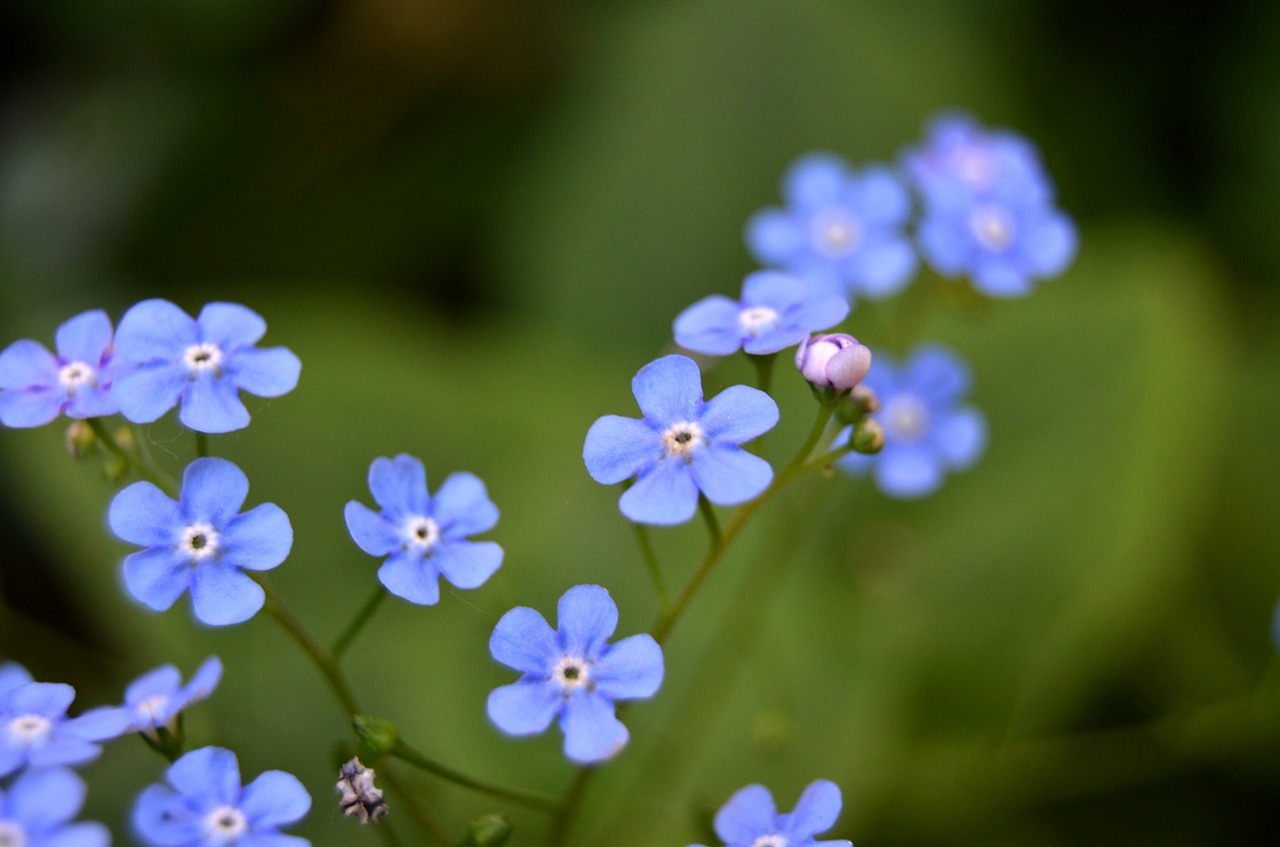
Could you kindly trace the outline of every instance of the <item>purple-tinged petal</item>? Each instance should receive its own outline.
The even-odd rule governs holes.
[[[418,552],[405,551],[393,554],[383,563],[378,572],[378,576],[383,585],[392,593],[411,602],[421,605],[433,605],[439,601],[438,573],[429,560],[423,560]]]
[[[409,515],[424,515],[427,511],[429,503],[425,470],[421,461],[407,454],[399,454],[393,459],[379,457],[371,463],[368,478],[369,487],[376,502],[392,518],[398,520]]]
[[[11,343],[0,355],[0,390],[10,390],[23,389],[35,386],[52,386],[57,384],[58,380],[59,365],[57,359],[44,346],[33,340],[25,339]]]
[[[112,340],[112,325],[106,313],[100,310],[93,310],[76,316],[63,323],[58,329],[56,335],[56,347],[59,355],[65,362],[78,361],[84,362],[96,368]]]
[[[775,426],[780,418],[777,403],[767,393],[748,386],[737,385],[727,388],[707,403],[702,416],[698,421],[708,441],[714,445],[739,444],[757,437]]]
[[[895,240],[868,244],[859,251],[855,260],[857,281],[854,287],[857,293],[871,300],[880,300],[900,292],[910,280],[917,267],[916,253],[906,240]]]
[[[695,453],[691,467],[692,477],[698,488],[711,502],[720,505],[734,505],[754,498],[764,491],[773,479],[772,469],[766,460],[733,446],[722,446],[713,444]]]
[[[511,735],[530,735],[545,731],[564,705],[563,688],[557,684],[544,680],[523,680],[494,689],[487,699],[487,712],[490,719],[500,730]]]
[[[134,483],[120,491],[113,499],[109,507],[108,522],[111,529],[119,538],[130,543],[145,546],[168,545],[177,543],[181,537],[181,527],[184,523],[181,509],[178,503],[171,499],[152,483],[143,481]]]
[[[611,700],[644,698],[651,697],[660,687],[664,674],[664,660],[661,648],[649,634],[637,634],[621,640],[605,649],[604,653],[591,669],[591,678],[600,694]]]
[[[476,475],[465,472],[455,472],[447,477],[430,502],[431,515],[438,525],[443,536],[452,539],[488,531],[496,525],[499,517],[498,509],[489,499],[485,485]]]
[[[182,365],[169,360],[153,362],[119,375],[112,384],[111,392],[125,418],[135,423],[149,423],[158,419],[176,405],[189,382],[187,369]]]
[[[152,547],[125,557],[123,571],[126,587],[134,598],[154,611],[168,610],[190,585],[192,577],[191,558],[170,547]]]
[[[618,483],[633,476],[662,457],[663,451],[660,434],[645,420],[608,415],[597,420],[588,431],[583,448],[583,460],[589,474],[595,481],[605,484]]]
[[[73,686],[61,683],[46,683],[34,682],[27,685],[18,687],[9,694],[7,705],[12,714],[32,714],[50,718],[60,718],[65,715],[76,695]]]
[[[666,355],[642,367],[632,381],[633,393],[644,416],[662,429],[677,423],[693,420],[697,417],[702,398],[701,374],[696,363],[687,357],[679,355]]]
[[[39,847],[110,847],[110,832],[105,825],[95,822],[77,822],[62,827],[55,832],[43,834],[38,842]]]
[[[747,338],[743,343],[742,349],[748,354],[757,355],[764,355],[775,353],[798,344],[807,334],[805,330],[794,328],[785,328],[763,333],[754,337]]]
[[[286,513],[273,503],[263,503],[244,513],[237,515],[225,524],[220,555],[231,565],[250,570],[267,570],[277,567],[288,557],[293,541],[293,531]]]
[[[201,334],[201,341],[213,343],[225,351],[239,347],[253,345],[265,334],[267,326],[265,320],[255,312],[239,304],[215,302],[206,305],[196,320]]]
[[[530,607],[515,607],[504,614],[495,627],[489,643],[490,652],[498,662],[524,673],[547,676],[561,654],[557,641],[557,635],[540,613]]]
[[[594,659],[599,656],[609,638],[615,631],[618,621],[618,609],[607,590],[597,585],[579,585],[571,588],[559,599],[557,608],[558,638],[563,652],[579,658]]]
[[[790,205],[809,210],[839,201],[848,177],[848,167],[842,159],[832,154],[818,153],[804,156],[791,165],[784,178],[782,189],[783,196]]]
[[[350,534],[358,546],[365,552],[374,556],[385,556],[401,548],[404,542],[398,527],[378,513],[355,501],[349,501],[344,508],[344,517]]]
[[[240,801],[239,808],[245,815],[252,829],[286,825],[301,819],[311,808],[311,797],[302,784],[294,775],[278,770],[270,770],[261,774],[244,788]]]
[[[18,663],[10,661],[0,664],[0,700],[17,687],[30,683],[33,679],[28,671]]]
[[[761,785],[753,784],[736,791],[717,813],[714,823],[716,834],[727,843],[749,844],[759,836],[766,833],[773,827],[776,811],[773,799],[768,789]]]
[[[98,742],[118,737],[128,731],[131,719],[129,710],[119,707],[98,707],[64,723],[64,730],[88,741]]]
[[[250,416],[239,396],[236,386],[226,379],[215,378],[206,371],[189,382],[183,394],[179,418],[183,425],[194,431],[215,434],[230,432],[247,427],[250,421]]]
[[[784,265],[805,245],[806,233],[785,210],[777,208],[768,208],[755,213],[747,223],[744,236],[748,249],[756,259],[765,264]]]
[[[263,607],[266,592],[255,581],[237,567],[206,561],[196,568],[190,587],[194,612],[198,619],[211,626],[221,626],[240,623],[249,619]]]
[[[186,349],[198,342],[196,322],[184,311],[173,303],[159,299],[150,299],[137,304],[129,309],[122,318],[116,331],[115,338],[116,350],[126,359],[141,363],[157,359],[178,362]]]
[[[233,751],[217,747],[203,747],[188,753],[177,760],[167,771],[167,780],[179,792],[189,798],[204,801],[201,805],[235,805],[239,799],[241,791],[241,779],[237,759]]]
[[[184,847],[202,842],[204,835],[204,826],[200,816],[194,813],[182,796],[165,785],[156,784],[148,787],[140,794],[135,804],[132,816],[133,827],[147,842],[158,847]]]
[[[967,394],[971,386],[971,373],[966,363],[956,355],[943,347],[926,345],[917,348],[903,367],[900,375],[903,388],[919,395],[924,401],[932,406],[947,405]],[[882,403],[888,398],[881,397]]]
[[[278,397],[291,391],[296,387],[300,374],[301,362],[293,352],[284,347],[266,348],[248,348],[235,351],[228,356],[224,378],[253,395],[265,397]]]
[[[564,753],[570,760],[583,764],[588,764],[612,758],[625,747],[629,739],[628,729],[616,718],[613,703],[600,695],[578,687],[565,703],[560,720],[561,727],[565,734]]]
[[[679,458],[661,460],[642,472],[635,483],[623,493],[619,500],[619,507],[624,516],[633,521],[660,525],[671,525],[685,522],[692,518],[697,509],[698,489],[687,463]]]
[[[82,779],[73,772],[64,768],[52,768],[25,772],[16,779],[8,791],[6,817],[19,821],[33,833],[42,832],[69,821],[81,810],[86,794],[86,786]]]
[[[932,441],[953,470],[964,470],[972,466],[983,453],[987,442],[987,425],[985,416],[977,408],[965,407],[935,423]]]
[[[60,389],[44,388],[7,391],[0,391],[0,423],[13,428],[27,428],[41,426],[55,420],[64,408],[64,394]]]
[[[249,482],[244,472],[229,460],[216,457],[202,457],[191,462],[184,471],[180,497],[182,507],[189,521],[210,523],[216,528],[221,528],[238,513],[248,494]]]
[[[734,353],[742,343],[742,332],[739,322],[740,307],[738,303],[720,295],[714,295],[696,302],[688,307],[677,316],[673,324],[674,340],[683,348],[708,355],[724,356]]]
[[[475,542],[461,541],[451,541],[435,546],[430,555],[439,571],[451,584],[460,589],[471,589],[479,587],[500,567],[503,559],[503,549],[497,544],[490,541]]]
[[[841,790],[832,782],[827,780],[817,780],[807,787],[798,801],[793,812],[783,816],[782,833],[794,843],[798,843],[832,827],[839,815],[842,804]]]
[[[914,445],[886,445],[873,466],[873,471],[878,487],[889,496],[900,499],[914,499],[929,495],[940,487],[942,480],[941,462],[930,451]]]

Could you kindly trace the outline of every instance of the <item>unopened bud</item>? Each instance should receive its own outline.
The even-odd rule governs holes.
[[[858,385],[867,374],[871,365],[871,351],[850,335],[842,333],[828,334],[819,333],[801,341],[796,353],[795,364],[805,379],[815,386],[840,390],[848,390]]]
[[[469,824],[467,837],[463,847],[499,847],[509,839],[513,831],[513,826],[505,816],[497,813],[491,813],[475,819]]]
[[[389,810],[382,791],[374,785],[375,771],[363,765],[358,758],[353,758],[340,767],[340,780],[336,783],[336,788],[340,795],[340,805],[345,816],[354,816],[363,824],[374,823],[388,814]]]
[[[855,451],[864,454],[876,454],[884,447],[885,437],[883,428],[879,422],[872,418],[864,418],[854,425],[850,440]]]
[[[117,445],[126,452],[131,453],[136,452],[137,447],[135,433],[133,428],[129,426],[121,426],[113,433],[113,437]]]
[[[877,412],[880,407],[877,394],[865,384],[858,384],[836,405],[835,414],[842,423],[852,424],[856,423],[868,415]]]
[[[399,740],[399,733],[396,725],[387,720],[363,715],[358,715],[353,718],[353,727],[361,741],[365,744],[372,753],[380,755],[390,752],[395,746]]]
[[[68,427],[64,436],[64,442],[68,453],[73,459],[80,460],[85,458],[93,449],[96,442],[96,438],[89,424],[83,420],[74,420]]]

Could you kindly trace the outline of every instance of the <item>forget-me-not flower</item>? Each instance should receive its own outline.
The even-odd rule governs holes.
[[[488,716],[503,731],[516,736],[542,733],[558,715],[565,736],[564,753],[571,761],[587,764],[611,758],[626,745],[630,734],[615,714],[615,701],[651,697],[659,688],[664,675],[663,652],[655,640],[647,634],[632,635],[613,644],[607,643],[617,627],[618,609],[606,589],[596,585],[579,585],[568,590],[558,602],[558,630],[553,630],[540,613],[530,607],[514,607],[500,619],[490,639],[490,650],[496,660],[523,673],[519,681],[495,689],[488,698]]]
[[[848,303],[839,294],[815,292],[797,276],[773,271],[758,271],[746,276],[740,302],[720,295],[707,297],[686,308],[674,321],[675,342],[686,349],[709,355],[728,355],[740,349],[755,355],[774,353],[797,344],[811,332],[827,329],[843,320],[849,312]]]
[[[836,155],[819,153],[803,156],[788,169],[781,187],[787,207],[769,207],[758,212],[747,222],[746,241],[750,251],[760,263],[800,275],[819,290],[840,293],[852,302],[858,297],[882,299],[898,292],[908,283],[918,264],[915,252],[904,230],[912,209],[910,194],[890,169],[877,165],[857,172]]]
[[[0,422],[9,427],[33,427],[48,423],[64,413],[70,418],[81,419],[109,415],[119,411],[111,392],[113,381],[132,367],[114,352],[111,321],[102,310],[93,310],[73,317],[59,326],[55,339],[56,355],[34,340],[26,339],[15,342],[0,353]]]
[[[112,392],[124,417],[141,424],[155,421],[181,400],[180,421],[190,429],[207,433],[224,433],[248,426],[250,415],[238,395],[241,390],[258,396],[275,397],[289,392],[297,385],[301,364],[297,356],[285,347],[261,348],[254,345],[266,332],[266,322],[252,310],[234,303],[209,303],[195,320],[175,304],[157,298],[136,304],[123,316],[116,334],[116,347],[122,357],[140,366],[116,379]]]
[[[301,782],[291,774],[277,770],[265,771],[247,786],[242,787],[237,759],[229,749],[205,747],[181,756],[167,771],[167,784],[154,784],[143,790],[136,803],[132,819],[135,832],[145,843],[159,847],[300,847],[311,844],[307,839],[280,833],[279,828],[300,820],[309,810],[312,800]]]
[[[749,500],[762,493],[774,477],[769,463],[738,446],[770,430],[779,420],[778,407],[771,397],[757,389],[740,385],[728,388],[709,401],[703,401],[700,370],[694,361],[684,356],[669,355],[643,366],[632,381],[633,393],[645,418],[639,419],[610,415],[598,419],[587,433],[582,454],[589,474],[598,482],[613,485],[635,476],[637,481],[620,496],[619,508],[626,517],[640,523],[675,524],[689,520],[696,512],[699,492],[717,505],[732,505]]]
[[[972,384],[969,368],[958,355],[938,345],[924,345],[916,348],[900,366],[888,354],[876,353],[876,363],[863,383],[877,395],[880,409],[871,415],[884,429],[884,448],[876,455],[850,453],[836,462],[842,469],[856,474],[870,470],[881,492],[898,499],[925,497],[940,488],[945,472],[963,470],[975,463],[985,449],[987,434],[986,420],[980,409],[963,404]],[[840,444],[848,439],[847,429],[837,440]]]
[[[777,812],[771,793],[766,787],[757,784],[749,785],[736,792],[718,812],[714,822],[716,833],[728,847],[853,847],[848,840],[815,840],[815,836],[833,826],[841,811],[842,799],[838,786],[827,780],[817,780],[806,788],[792,812],[781,814]]]
[[[377,576],[388,591],[416,604],[431,605],[439,600],[439,579],[441,575],[456,587],[466,589],[478,588],[502,565],[503,550],[495,541],[470,541],[465,537],[492,529],[498,521],[499,511],[489,499],[483,482],[473,474],[460,472],[449,475],[434,496],[429,495],[423,462],[404,453],[390,459],[381,456],[372,462],[368,476],[370,490],[382,512],[377,512],[353,500],[347,504],[344,513],[349,532],[361,549],[372,556],[387,556]]]
[[[236,624],[252,617],[264,604],[264,591],[244,570],[270,570],[283,562],[292,547],[293,531],[287,515],[275,504],[263,503],[241,514],[240,509],[248,493],[248,478],[235,464],[222,458],[205,457],[194,460],[184,471],[181,493],[176,503],[150,482],[136,482],[115,495],[108,514],[110,528],[121,539],[147,548],[124,558],[125,585],[135,598],[155,611],[168,610],[183,593],[190,590],[195,616],[208,625]]]
[[[96,822],[71,822],[82,808],[86,794],[85,782],[74,773],[64,768],[42,768],[21,773],[7,789],[0,788],[0,845],[7,847],[108,847],[111,835],[105,826]]]
[[[127,730],[128,719],[123,709],[107,707],[93,709],[75,718],[68,718],[67,712],[75,697],[74,687],[65,684],[34,682],[20,666],[8,665],[3,681],[8,690],[0,690],[0,777],[6,776],[25,766],[37,768],[81,764],[95,759],[101,752],[99,742],[119,736]]]
[[[164,728],[172,732],[175,728],[179,713],[188,706],[210,696],[220,680],[223,669],[221,661],[215,656],[207,659],[195,672],[184,687],[179,670],[172,665],[163,665],[137,678],[126,688],[124,708],[130,715],[129,730],[154,735],[158,729]]]

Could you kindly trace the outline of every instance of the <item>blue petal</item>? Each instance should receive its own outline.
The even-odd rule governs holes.
[[[0,355],[0,390],[10,390],[23,389],[35,386],[52,386],[57,384],[59,367],[57,359],[42,345],[30,339],[16,341],[8,346]]]
[[[934,425],[930,439],[952,468],[958,470],[970,468],[984,452],[987,441],[987,426],[985,416],[977,408],[966,407],[948,415]]]
[[[225,350],[255,344],[266,332],[266,322],[260,315],[244,306],[237,304],[220,302],[206,304],[195,322],[199,325],[202,341],[210,342]]]
[[[880,166],[865,169],[855,187],[856,204],[863,218],[873,223],[901,224],[905,222],[911,211],[911,202],[910,195],[897,177],[887,168]]]
[[[302,784],[294,775],[278,770],[270,770],[261,774],[244,788],[239,805],[240,810],[244,813],[252,829],[275,827],[292,823],[302,818],[311,807],[311,797]]]
[[[349,501],[344,509],[345,521],[352,538],[363,551],[374,556],[385,556],[401,548],[404,542],[396,525],[357,501]]]
[[[443,577],[456,587],[462,589],[471,589],[479,587],[500,567],[503,559],[503,550],[498,544],[488,541],[481,542],[451,541],[436,546],[431,552],[431,556]]]
[[[754,214],[747,223],[744,236],[747,247],[754,257],[763,264],[787,266],[795,254],[805,243],[806,234],[789,213],[780,208],[766,208]]]
[[[433,605],[439,601],[438,573],[428,560],[423,561],[417,552],[404,551],[396,553],[388,558],[379,569],[378,574],[380,581],[390,592],[411,602],[421,605]]]
[[[24,772],[14,781],[8,791],[5,817],[20,822],[33,833],[39,833],[71,820],[81,809],[86,795],[86,784],[72,771],[60,768]]]
[[[649,634],[639,634],[623,639],[607,648],[591,670],[591,678],[600,694],[611,700],[644,698],[651,697],[660,687],[664,674],[664,660],[661,648]]]
[[[515,607],[504,614],[495,627],[489,643],[489,648],[494,658],[503,664],[525,673],[547,676],[553,665],[562,655],[557,642],[557,635],[540,613],[530,607]]]
[[[563,689],[560,685],[544,680],[523,680],[494,689],[487,699],[487,712],[490,719],[500,730],[511,735],[529,735],[544,732],[564,705]]]
[[[740,310],[739,304],[723,296],[714,295],[696,302],[680,313],[673,323],[674,338],[677,344],[686,349],[708,355],[724,356],[735,352],[741,344],[742,334],[738,319]]]
[[[80,822],[66,825],[54,832],[42,834],[39,843],[40,847],[110,847],[110,832],[105,825],[95,822]]]
[[[189,383],[187,368],[168,360],[154,362],[118,376],[112,384],[111,392],[125,418],[136,423],[149,423],[158,419],[176,404]]]
[[[6,777],[25,765],[27,749],[9,744],[0,744],[0,778]]]
[[[894,240],[866,244],[856,257],[857,279],[856,290],[858,294],[873,300],[883,299],[899,292],[906,286],[917,267],[916,253],[906,240]]]
[[[171,547],[153,547],[125,557],[123,573],[126,586],[132,596],[151,609],[158,611],[167,610],[190,585],[192,574],[189,557],[181,554]]]
[[[296,386],[300,375],[301,363],[296,355],[283,346],[268,349],[248,348],[236,351],[228,355],[224,378],[241,389],[257,396],[276,397],[292,391]]]
[[[115,341],[117,351],[126,359],[141,363],[156,359],[178,362],[187,348],[198,342],[196,322],[184,311],[172,303],[159,299],[152,299],[137,304],[128,310],[122,318],[116,332]]]
[[[698,422],[709,442],[714,445],[739,444],[757,437],[775,426],[780,418],[777,404],[767,393],[751,387],[739,385],[727,388],[707,403],[701,417]]]
[[[426,515],[429,502],[425,470],[421,461],[406,454],[399,454],[393,459],[379,457],[371,463],[368,478],[369,487],[376,502],[391,517],[397,520],[409,515]]]
[[[789,204],[806,209],[811,209],[835,203],[840,200],[848,180],[848,168],[844,160],[830,153],[816,153],[807,155],[794,162],[785,175],[782,191]]]
[[[827,294],[811,294],[800,307],[790,314],[791,321],[806,332],[815,332],[828,329],[838,324],[846,318],[850,310],[849,304],[844,297],[834,293]]]
[[[195,431],[214,434],[234,431],[249,426],[250,416],[239,396],[235,385],[228,380],[214,377],[207,371],[188,382],[182,397],[182,403],[179,418],[183,425]]]
[[[778,330],[762,333],[754,337],[747,338],[743,343],[742,349],[748,354],[757,355],[765,355],[777,352],[796,345],[807,335],[807,331],[794,327],[788,327],[784,326]]]
[[[561,714],[560,724],[565,736],[564,753],[571,760],[585,765],[609,759],[621,751],[629,740],[628,730],[616,717],[613,704],[598,693],[589,692],[583,688],[578,688],[570,696]]]
[[[783,834],[794,843],[798,843],[832,827],[839,815],[842,804],[841,790],[833,783],[827,780],[817,780],[808,786],[797,803],[793,812],[784,816],[781,828]]]
[[[430,512],[444,537],[454,539],[487,531],[495,526],[499,518],[498,509],[489,499],[484,483],[472,473],[456,472],[447,477],[430,502]]]
[[[1033,285],[1027,273],[1014,265],[1007,259],[988,258],[977,265],[972,274],[973,285],[979,291],[989,296],[1008,298],[1025,296],[1032,291]]]
[[[900,376],[903,388],[919,395],[930,405],[947,405],[964,396],[970,390],[971,376],[968,366],[960,357],[943,347],[935,345],[921,345],[916,348],[903,366]],[[888,398],[881,396],[882,402]]]
[[[742,292],[742,302],[744,306],[765,306],[780,311],[803,301],[809,292],[805,283],[794,275],[767,270],[752,272],[745,277]]]
[[[199,620],[211,626],[221,626],[240,623],[251,618],[263,606],[265,597],[264,590],[251,578],[237,568],[229,565],[205,561],[195,569],[191,585],[191,591],[194,613]]]
[[[898,445],[887,445],[874,461],[873,472],[878,488],[887,495],[899,499],[913,499],[926,496],[937,490],[942,482],[941,461],[929,451],[916,446]]]
[[[588,431],[583,448],[583,460],[589,474],[595,481],[605,484],[614,484],[630,478],[662,457],[663,451],[660,434],[647,421],[613,415],[608,415],[597,420]]]
[[[223,530],[224,547],[220,553],[225,561],[238,567],[253,570],[267,570],[278,566],[288,557],[293,541],[293,532],[289,519],[282,509],[274,504],[264,503],[230,520]]]
[[[131,718],[130,710],[120,707],[100,707],[89,711],[64,724],[64,728],[69,732],[87,741],[102,741],[117,737],[128,731]]]
[[[41,426],[54,420],[62,412],[64,404],[64,394],[60,389],[51,389],[0,390],[0,423],[13,428],[25,428]]]
[[[181,677],[177,668],[172,665],[163,665],[142,675],[132,682],[125,690],[125,704],[133,709],[155,696],[161,696],[171,699],[176,696],[181,685]],[[148,719],[145,723],[151,723]]]
[[[769,790],[761,785],[753,784],[736,791],[717,813],[714,823],[716,834],[727,843],[749,843],[773,827],[776,814],[774,802]]]
[[[30,683],[33,679],[28,671],[18,663],[9,661],[0,665],[0,700],[17,687]]]
[[[7,701],[8,710],[15,714],[32,714],[52,718],[62,718],[74,700],[75,692],[72,686],[61,683],[46,683],[34,682],[11,691]]]
[[[180,795],[167,786],[156,784],[148,787],[140,794],[135,804],[132,819],[133,828],[147,842],[158,847],[182,847],[200,843],[203,837],[203,821],[192,810]]]
[[[956,277],[963,273],[970,260],[974,248],[971,235],[964,228],[955,226],[952,222],[927,219],[921,223],[917,235],[922,252],[929,263],[943,276]]]
[[[644,470],[633,485],[622,494],[619,501],[619,509],[630,520],[643,523],[666,525],[682,523],[692,518],[697,508],[698,489],[691,473],[689,464],[679,459],[669,459],[660,461]]]
[[[183,795],[190,799],[203,801],[200,805],[235,804],[240,796],[241,782],[237,759],[233,751],[217,747],[204,747],[185,754],[168,769],[167,776],[169,783]]]
[[[109,390],[98,387],[82,387],[69,397],[65,411],[68,417],[76,419],[82,419],[108,416],[119,411],[118,403]]]
[[[236,847],[311,847],[311,842],[304,838],[272,830],[261,832],[252,832],[241,836],[236,842]]]
[[[79,314],[63,323],[58,329],[56,335],[56,346],[59,356],[65,361],[82,361],[96,368],[112,340],[112,327],[107,314],[99,309]]]
[[[687,357],[679,355],[667,355],[645,365],[632,380],[633,393],[644,416],[661,428],[695,419],[702,400],[701,374],[696,363]]]
[[[100,746],[76,735],[63,733],[47,739],[43,745],[29,749],[27,762],[32,769],[41,768],[80,765],[94,760],[101,754]]]
[[[182,707],[196,701],[202,700],[210,696],[219,683],[223,670],[223,666],[219,658],[215,656],[211,656],[202,664],[192,676],[186,687],[182,689],[181,695]]]
[[[1065,269],[1074,257],[1077,247],[1078,237],[1074,226],[1070,219],[1060,214],[1054,214],[1026,233],[1025,251],[1030,269],[1036,276],[1055,276]]]
[[[108,522],[111,529],[121,540],[144,546],[176,544],[181,538],[184,522],[179,504],[171,499],[152,483],[143,481],[134,483],[120,491],[113,499],[109,507]]]
[[[694,454],[691,469],[693,479],[699,489],[711,502],[720,505],[734,505],[754,498],[764,491],[773,479],[773,472],[767,461],[735,446],[724,446],[712,444]]]
[[[231,517],[238,513],[248,493],[249,483],[246,475],[233,463],[225,459],[214,457],[202,457],[191,462],[184,471],[180,501],[188,520],[194,522],[207,522],[220,530]]]
[[[594,659],[600,656],[608,639],[616,629],[618,618],[618,609],[607,590],[597,585],[579,585],[571,588],[559,599],[557,608],[558,640],[563,653],[579,658]]]

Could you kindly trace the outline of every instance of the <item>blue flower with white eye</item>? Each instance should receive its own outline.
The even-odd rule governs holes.
[[[842,799],[839,787],[827,780],[817,780],[806,788],[792,812],[781,814],[777,812],[771,793],[766,787],[756,784],[747,786],[736,792],[718,812],[714,822],[716,833],[728,847],[853,847],[848,840],[815,840],[815,836],[833,826],[841,811]]]
[[[86,794],[85,783],[74,773],[64,768],[42,768],[21,773],[7,789],[0,789],[0,845],[7,847],[107,847],[111,841],[107,827],[95,822],[70,822],[83,805]]]
[[[66,717],[75,696],[74,688],[67,684],[34,682],[20,666],[9,664],[6,668],[0,688],[0,777],[6,776],[25,766],[36,768],[82,764],[96,758],[101,752],[99,742],[117,737],[127,730],[128,720],[124,709],[105,707],[91,710],[76,718]]]
[[[774,353],[797,344],[811,332],[827,329],[843,320],[849,312],[848,303],[838,294],[815,294],[806,283],[793,275],[769,271],[759,271],[748,275],[744,282],[740,302],[718,295],[704,298],[684,310],[674,321],[675,341],[683,348],[708,355],[728,355],[740,349],[753,356]]]
[[[370,490],[381,511],[377,512],[353,500],[346,505],[344,515],[349,532],[359,547],[370,555],[387,557],[378,572],[379,580],[392,593],[416,604],[433,605],[439,600],[439,576],[461,589],[478,588],[501,566],[504,550],[493,541],[468,541],[467,536],[488,531],[496,525],[500,512],[489,499],[483,482],[473,474],[461,472],[448,475],[434,497],[429,494],[423,462],[404,453],[390,459],[382,457],[373,460],[368,476]]]
[[[255,344],[266,332],[266,322],[254,312],[236,303],[209,303],[195,320],[168,300],[152,299],[134,305],[122,318],[115,338],[119,355],[139,366],[116,379],[112,392],[124,417],[136,423],[152,423],[181,401],[180,421],[191,430],[208,433],[223,433],[247,427],[251,417],[239,397],[239,390],[263,397],[281,396],[296,387],[302,365],[297,356],[284,347],[260,349]]]
[[[614,701],[649,698],[659,689],[664,675],[663,652],[655,640],[647,634],[634,635],[612,644],[607,643],[618,623],[618,608],[604,587],[581,584],[568,590],[558,603],[558,630],[553,630],[539,612],[529,607],[514,607],[500,619],[489,642],[494,659],[524,674],[517,682],[494,689],[488,699],[488,716],[503,731],[514,736],[542,733],[557,716],[565,736],[564,752],[569,759],[586,765],[616,756],[630,738],[627,728],[616,718]]]
[[[311,843],[306,839],[279,832],[279,828],[299,821],[309,810],[312,800],[301,782],[291,774],[277,770],[265,771],[247,786],[242,787],[237,759],[229,749],[205,747],[181,756],[167,771],[167,784],[153,784],[141,793],[135,805],[132,820],[136,835],[147,844],[162,847],[304,847]]]
[[[215,656],[207,659],[197,670],[186,685],[182,684],[180,672],[173,665],[163,665],[139,677],[126,688],[124,708],[130,715],[129,730],[154,735],[157,729],[164,728],[171,732],[175,729],[179,713],[188,706],[210,696],[220,680],[223,669],[221,661]]]
[[[175,502],[150,482],[137,482],[120,491],[111,502],[107,522],[120,539],[147,548],[124,559],[124,578],[127,589],[138,600],[155,611],[168,610],[182,594],[190,590],[195,617],[209,625],[227,625],[247,621],[264,605],[264,591],[244,570],[272,570],[284,561],[292,547],[293,531],[287,515],[275,504],[265,503],[240,513],[249,488],[247,476],[235,465],[224,458],[204,457],[191,462],[185,470],[179,500]]]
[[[757,212],[747,223],[746,240],[749,251],[762,264],[800,275],[819,291],[840,293],[852,302],[858,297],[879,300],[901,291],[917,269],[916,253],[904,231],[912,210],[910,194],[890,169],[876,165],[857,172],[835,154],[817,153],[801,157],[788,170],[781,185],[786,207],[770,207]]]
[[[946,471],[963,471],[973,465],[985,450],[987,438],[986,418],[978,408],[963,404],[972,384],[969,368],[958,355],[938,345],[924,345],[915,349],[901,365],[884,353],[875,353],[875,363],[862,384],[875,392],[880,408],[871,415],[884,429],[884,449],[872,456],[852,452],[837,461],[838,468],[859,475],[870,470],[880,491],[899,500],[929,496],[941,486]],[[836,445],[848,442],[848,428],[837,438]]]
[[[61,325],[56,332],[56,355],[34,340],[19,340],[0,352],[0,422],[9,427],[32,427],[49,423],[62,414],[77,419],[105,416],[118,412],[118,405],[111,392],[115,380],[133,366],[114,353],[111,322],[103,311],[95,310],[77,315]]]
[[[696,512],[699,492],[716,505],[733,505],[759,496],[773,479],[772,469],[766,461],[743,450],[739,445],[769,431],[779,420],[778,406],[766,393],[747,386],[732,386],[705,403],[702,398],[701,375],[696,363],[681,355],[667,355],[643,367],[632,380],[633,393],[645,418],[637,419],[611,415],[598,419],[587,433],[582,454],[591,478],[608,485],[636,477],[636,482],[619,498],[620,511],[632,521],[654,524],[675,524],[689,520]]]

